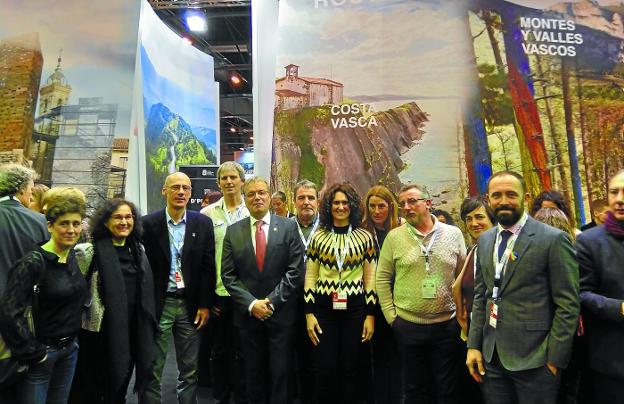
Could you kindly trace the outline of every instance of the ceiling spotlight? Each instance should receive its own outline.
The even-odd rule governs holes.
[[[182,39],[183,44],[188,45],[192,45],[192,41],[191,38],[187,37],[188,36],[184,36],[180,39]]]
[[[235,133],[236,132],[236,128],[232,126],[232,127],[229,128],[229,130],[231,133]]]
[[[236,72],[232,72],[230,75],[230,81],[233,86],[238,86],[242,84],[242,79],[238,73]]]
[[[200,14],[194,13],[195,14],[190,14],[186,16],[186,23],[189,30],[193,32],[205,32],[207,29],[207,24],[206,20],[204,16]]]

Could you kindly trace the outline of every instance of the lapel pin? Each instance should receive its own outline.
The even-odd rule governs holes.
[[[193,231],[192,236],[193,237],[195,237],[195,233]]]
[[[273,231],[277,231],[277,227],[275,227],[274,226]]]
[[[518,253],[516,252],[512,252],[510,255],[511,262],[512,261],[516,261],[518,258]]]

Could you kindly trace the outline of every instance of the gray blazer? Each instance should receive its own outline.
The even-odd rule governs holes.
[[[480,350],[486,362],[491,362],[495,348],[503,366],[509,371],[517,371],[538,368],[549,362],[560,368],[565,368],[569,360],[573,339],[577,326],[580,307],[579,296],[579,276],[574,247],[570,239],[564,232],[539,222],[529,217],[513,248],[518,258],[509,261],[499,293],[497,329],[489,326],[489,315],[495,271],[493,257],[497,228],[490,229],[479,238],[474,301],[468,343],[468,347]]]

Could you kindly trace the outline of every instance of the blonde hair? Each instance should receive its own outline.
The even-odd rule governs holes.
[[[549,208],[545,207],[540,209],[535,213],[534,218],[535,219],[541,222],[549,225],[565,232],[570,236],[572,240],[575,240],[576,235],[573,227],[570,222],[568,218],[563,211],[557,208]]]

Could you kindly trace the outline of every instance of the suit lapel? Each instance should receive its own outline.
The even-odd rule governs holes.
[[[251,232],[251,220],[249,217],[242,220],[240,229],[241,233],[239,236],[240,238],[241,245],[243,245],[246,251],[244,256],[248,256],[252,258],[253,263],[254,273],[258,274],[259,272],[256,261],[255,256],[255,252],[251,238],[253,236]]]
[[[186,267],[185,263],[186,263],[188,259],[197,235],[196,232],[196,224],[191,214],[187,211],[186,215],[186,219],[185,234],[182,255],[182,268]]]
[[[275,247],[274,247],[278,239],[279,232],[281,231],[281,226],[277,219],[275,215],[271,215],[271,223],[268,230],[267,239],[267,247],[265,257],[265,271],[267,268],[267,263],[270,262],[270,257],[273,255]]]
[[[167,263],[171,263],[171,256],[169,236],[169,230],[165,212],[164,209],[158,217],[158,222],[155,229],[156,233],[161,233],[158,237],[158,241],[161,248],[164,254],[167,259]]]
[[[493,282],[494,276],[494,270],[492,258],[496,235],[495,231],[482,235],[479,239],[478,256],[484,257],[484,261],[479,260],[479,265],[480,269],[483,273],[483,279],[486,280],[486,284]]]
[[[501,287],[501,294],[510,281],[518,266],[532,242],[535,232],[530,218],[529,218],[520,233],[514,245],[513,251],[506,268]]]

